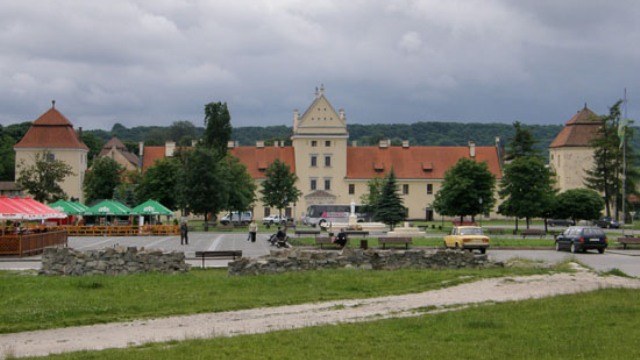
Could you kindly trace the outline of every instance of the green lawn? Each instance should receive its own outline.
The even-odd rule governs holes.
[[[451,359],[640,359],[640,301],[640,290],[615,289],[535,300],[479,306],[457,311],[402,319],[393,319],[364,323],[314,327],[302,329],[207,340],[193,340],[147,345],[134,348],[93,352],[82,352],[50,357],[55,359]]]
[[[489,277],[542,273],[550,271],[532,268],[494,268],[488,269],[430,270],[367,271],[357,270],[337,270],[315,271],[258,276],[228,277],[226,269],[206,270],[193,270],[189,273],[173,275],[149,274],[122,276],[51,277],[27,275],[20,272],[0,272],[0,333],[109,322],[183,314],[223,311],[339,299],[362,298],[424,291]],[[564,270],[561,264],[557,270]]]

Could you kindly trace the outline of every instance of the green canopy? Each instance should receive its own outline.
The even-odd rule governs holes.
[[[91,207],[85,211],[84,215],[95,216],[123,216],[131,214],[131,209],[125,205],[115,200],[105,200]]]
[[[78,202],[75,202],[63,200],[59,200],[55,202],[48,206],[54,209],[63,212],[68,215],[80,215],[84,214],[88,207]]]
[[[135,207],[131,212],[132,214],[139,215],[165,215],[169,216],[174,215],[172,211],[163,205],[156,201],[151,199]]]

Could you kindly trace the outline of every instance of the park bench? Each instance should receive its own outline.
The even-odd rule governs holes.
[[[202,267],[205,268],[205,259],[222,258],[231,258],[234,260],[242,257],[242,250],[224,250],[220,251],[196,251],[195,254],[196,258],[202,258]]]
[[[346,230],[343,232],[347,234],[347,236],[359,236],[366,237],[369,235],[369,231],[355,230]]]
[[[496,235],[500,234],[500,235],[505,233],[505,229],[501,228],[497,228],[487,227],[489,228],[485,228],[484,230],[486,234]]]
[[[342,248],[341,246],[333,242],[333,240],[331,236],[327,236],[321,235],[323,236],[316,236],[315,239],[315,244],[320,246],[321,249],[323,249],[323,245],[329,245],[335,247]],[[348,239],[346,244],[345,245],[346,248],[348,245]]]
[[[295,235],[299,237],[301,235],[312,235],[316,236],[320,234],[320,230],[318,229],[299,229],[301,230],[296,229],[295,231]]]
[[[636,245],[640,244],[640,238],[634,237],[624,236],[626,237],[619,237],[617,240],[619,243],[623,245],[623,249],[627,249],[627,246],[630,245]]]
[[[412,238],[410,237],[379,237],[378,240],[379,244],[382,245],[383,249],[385,249],[387,244],[404,244],[406,249],[410,246],[408,245],[412,243]]]
[[[538,236],[541,238],[546,235],[545,231],[541,229],[524,229],[526,230],[522,230],[521,235],[523,239],[528,236]]]

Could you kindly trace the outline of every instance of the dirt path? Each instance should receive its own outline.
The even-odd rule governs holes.
[[[591,291],[612,287],[640,288],[640,279],[613,277],[601,277],[589,271],[581,271],[576,274],[564,274],[488,279],[443,289],[414,294],[366,299],[333,301],[320,303],[265,308],[134,321],[0,335],[0,357],[38,355],[90,349],[120,348],[144,343],[248,334],[343,322],[359,322],[392,317],[405,317],[425,314],[419,310],[428,307],[447,307],[446,312],[456,307],[475,303],[512,301]],[[441,308],[433,311],[445,311]]]

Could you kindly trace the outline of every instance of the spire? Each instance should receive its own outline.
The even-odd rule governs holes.
[[[55,106],[56,100],[52,100],[51,102],[52,104],[52,108],[55,109]]]
[[[324,85],[322,84],[321,83],[319,95],[321,96],[324,95]]]

